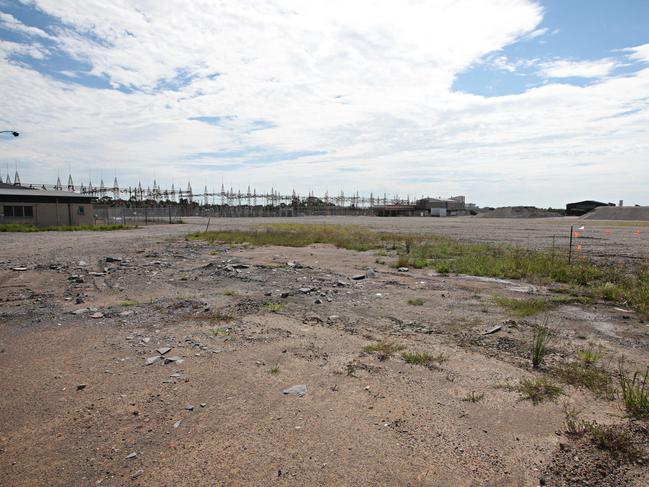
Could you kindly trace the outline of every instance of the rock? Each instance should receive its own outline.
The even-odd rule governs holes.
[[[251,266],[248,265],[239,263],[234,263],[236,264],[231,264],[231,267],[235,269],[247,269]]]
[[[164,355],[173,349],[170,347],[161,347],[156,350],[160,355]]]
[[[131,475],[131,479],[135,479],[144,474],[144,470],[140,469],[139,469]]]
[[[361,274],[359,275],[355,275],[350,278],[353,280],[362,280],[366,278],[365,274]]]
[[[282,292],[280,295],[280,297],[284,299],[289,297],[290,294],[287,292]]]
[[[501,325],[497,325],[493,327],[484,332],[483,335],[489,335],[497,332],[501,330],[502,328],[502,326]]]
[[[398,270],[398,272],[408,272],[409,270],[409,268],[407,267],[400,267],[396,270]]]
[[[343,287],[347,286],[347,283],[343,282],[345,281],[339,280],[336,283],[336,285],[339,287]]]
[[[122,258],[117,257],[107,256],[106,258],[105,256],[105,261],[108,262],[121,262],[122,260]]]
[[[180,357],[178,356],[174,356],[170,357],[165,357],[164,360],[164,364],[175,363],[182,363],[183,361],[184,360]]]
[[[174,428],[178,428],[180,426],[181,422],[181,420],[179,420],[175,422],[173,426]]]
[[[369,267],[366,272],[366,277],[368,278],[372,278],[376,276],[376,273],[374,269],[370,267]]]
[[[131,310],[127,310],[119,313],[119,316],[122,317],[127,317],[132,315],[135,313]]]
[[[69,312],[74,315],[79,315],[84,314],[90,312],[90,309],[88,308],[81,308],[79,309]]]
[[[96,312],[91,315],[90,314],[90,318],[96,319],[103,318],[104,316],[104,314],[100,312]]]
[[[183,408],[188,411],[192,411],[194,410],[194,406],[190,404],[187,405]]]
[[[82,383],[81,384],[77,384],[76,386],[76,390],[79,391],[85,389],[87,385]]]
[[[135,452],[133,452],[129,454],[126,457],[126,459],[132,459],[137,457],[137,453]]]
[[[145,360],[145,364],[146,366],[151,365],[159,361],[162,357],[160,356],[153,356],[155,357],[150,357]]]
[[[13,271],[17,271],[19,272],[26,271],[29,269],[26,267],[16,267],[12,268]]]
[[[145,337],[142,339],[142,343],[147,344],[150,342],[151,338],[149,337]]]
[[[303,287],[305,288],[299,288],[299,291],[305,294],[309,293],[314,289],[307,287]]]
[[[316,299],[314,302],[314,304],[322,304],[322,300],[320,299]]]
[[[82,267],[87,266],[87,263],[85,261],[81,260],[78,263],[78,265]]]
[[[288,395],[292,395],[300,397],[303,397],[307,392],[307,385],[303,384],[299,384],[301,385],[295,385],[283,390],[283,394]]]
[[[87,273],[89,274],[87,275],[94,276],[103,276],[106,274],[103,272],[98,272],[92,271]]]
[[[200,403],[200,407],[205,408],[207,405],[207,403]]]

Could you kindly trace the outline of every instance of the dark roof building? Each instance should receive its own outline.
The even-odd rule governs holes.
[[[589,212],[598,207],[605,206],[616,206],[612,203],[607,203],[590,200],[583,201],[572,203],[568,203],[566,206],[566,216],[580,216],[585,214]]]

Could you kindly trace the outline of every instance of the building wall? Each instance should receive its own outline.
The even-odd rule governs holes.
[[[0,223],[9,223],[32,224],[39,227],[56,226],[67,226],[90,225],[94,225],[93,206],[89,203],[53,203],[13,202],[3,202],[0,198]],[[31,217],[24,216],[20,217],[5,215],[5,206],[13,206],[32,207],[33,209]]]

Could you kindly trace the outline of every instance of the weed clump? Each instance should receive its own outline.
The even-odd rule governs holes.
[[[649,418],[649,366],[644,374],[636,371],[631,379],[620,364],[620,391],[627,413],[634,418],[639,419],[645,419]]]
[[[402,352],[401,356],[404,361],[409,364],[424,366],[429,367],[434,367],[448,360],[448,357],[443,354],[439,354],[435,355],[425,352]]]
[[[532,364],[534,368],[538,368],[543,362],[546,351],[546,346],[549,341],[550,337],[550,331],[546,326],[542,326],[535,329],[533,337],[531,354]]]
[[[421,306],[424,304],[424,300],[420,298],[412,298],[414,299],[410,299],[406,302],[410,305],[417,306]]]
[[[559,385],[554,383],[543,377],[537,378],[525,378],[521,379],[519,385],[514,388],[517,391],[523,395],[524,399],[531,400],[534,405],[536,405],[546,400],[553,400],[563,393],[563,388]]]
[[[284,306],[280,303],[276,303],[268,302],[263,305],[266,310],[273,313],[277,313],[283,310]]]
[[[402,345],[396,344],[389,342],[378,342],[380,343],[371,344],[364,346],[362,350],[367,353],[376,353],[377,357],[380,361],[384,361],[392,357],[395,353],[400,351],[406,348]]]
[[[494,297],[494,301],[501,306],[510,310],[515,316],[523,317],[531,316],[548,310],[553,305],[551,301],[544,299],[537,299],[533,298],[527,299],[516,299],[499,296]]]

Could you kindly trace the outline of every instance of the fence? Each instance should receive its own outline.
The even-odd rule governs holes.
[[[134,224],[143,225],[161,223],[180,223],[183,216],[190,216],[195,210],[191,208],[186,208],[178,206],[158,207],[143,207],[139,208],[127,207],[109,207],[95,206],[94,210],[95,224]]]

